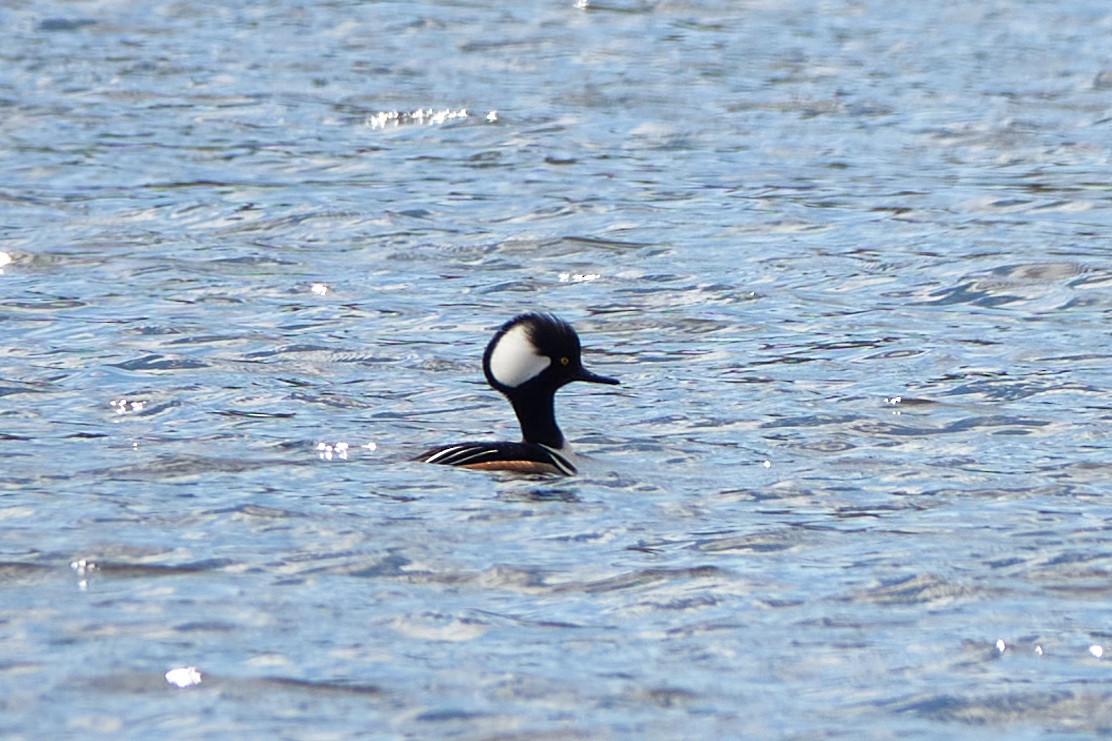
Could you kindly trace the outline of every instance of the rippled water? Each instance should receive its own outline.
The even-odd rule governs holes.
[[[352,737],[911,737],[1088,735],[1112,729],[1112,562],[1110,413],[1112,12],[1104,0],[910,4],[873,2],[233,3],[8,3],[0,52],[0,484],[0,732],[13,738],[70,735]],[[570,480],[493,475],[406,462],[429,444],[518,434],[508,406],[483,384],[478,360],[492,330],[517,311],[554,310],[579,328],[589,366],[624,385],[565,388],[557,402],[565,433],[595,461]]]

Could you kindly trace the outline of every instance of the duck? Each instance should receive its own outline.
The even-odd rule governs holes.
[[[415,457],[416,461],[480,470],[554,474],[569,476],[577,473],[575,457],[555,418],[555,392],[566,385],[575,381],[618,386],[618,379],[597,374],[585,368],[582,362],[580,339],[571,325],[553,314],[529,312],[517,315],[502,325],[487,345],[482,362],[484,374],[489,385],[508,399],[516,415],[522,434],[521,442],[497,441],[464,442],[434,447]]]

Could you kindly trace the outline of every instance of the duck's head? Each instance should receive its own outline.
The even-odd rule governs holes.
[[[585,369],[582,364],[580,341],[575,331],[569,324],[550,314],[527,313],[515,317],[502,326],[486,348],[483,360],[484,373],[491,386],[511,398],[522,393],[551,393],[574,380],[614,385],[619,384],[617,379],[599,375]]]

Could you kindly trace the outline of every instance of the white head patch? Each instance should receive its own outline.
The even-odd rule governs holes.
[[[494,348],[489,360],[490,372],[497,382],[508,387],[516,387],[526,382],[545,370],[551,363],[551,358],[537,354],[535,347],[529,338],[526,325],[518,324],[503,334]]]

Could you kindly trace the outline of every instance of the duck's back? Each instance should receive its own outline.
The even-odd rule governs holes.
[[[436,447],[421,454],[414,460],[422,462],[456,466],[481,470],[502,470],[532,473],[551,473],[573,475],[577,470],[571,459],[570,452],[556,449],[538,443],[524,442],[488,442],[461,443]]]

